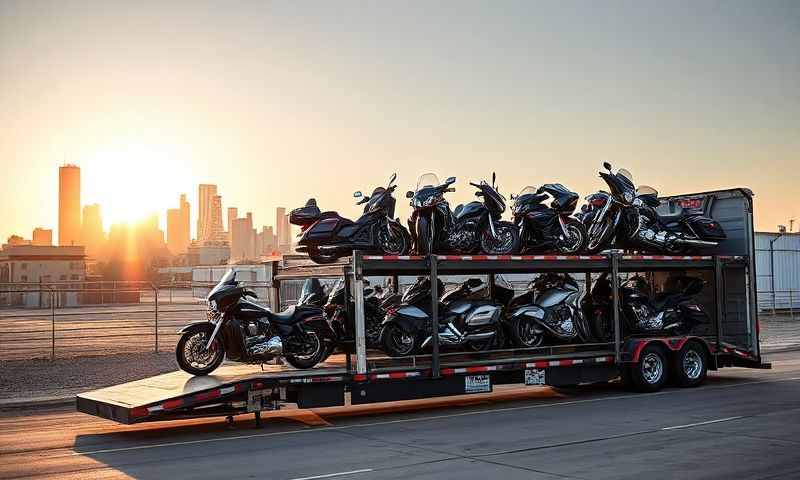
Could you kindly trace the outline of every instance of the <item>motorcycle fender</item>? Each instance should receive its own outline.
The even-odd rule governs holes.
[[[538,306],[530,305],[529,306],[525,306],[518,309],[511,314],[512,318],[523,316],[530,317],[541,323],[545,317],[545,311]]]
[[[301,324],[305,327],[311,328],[315,329],[319,331],[325,332],[333,338],[335,335],[333,328],[331,326],[330,321],[323,316],[312,316],[302,321]]]
[[[184,326],[177,331],[178,334],[183,334],[189,332],[190,330],[201,329],[206,329],[210,331],[213,331],[215,325],[206,320],[207,321],[200,321],[194,322]]]
[[[425,320],[423,319],[413,318],[401,315],[394,315],[386,317],[382,323],[383,329],[390,324],[397,324],[404,332],[411,334],[416,334],[424,328]]]

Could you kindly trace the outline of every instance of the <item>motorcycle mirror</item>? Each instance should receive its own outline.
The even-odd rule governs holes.
[[[406,198],[413,198],[414,194],[414,192],[412,191],[407,191],[406,194]]]
[[[610,163],[608,162],[603,162],[603,167],[608,170],[611,171],[612,167]]]
[[[389,185],[392,185],[396,179],[397,177],[396,173],[393,173],[390,178],[389,181]]]
[[[353,197],[358,198],[362,197],[363,195],[364,194],[360,191],[356,191],[355,193],[354,191]]]
[[[446,180],[445,184],[449,185],[456,182],[456,177],[450,177]]]

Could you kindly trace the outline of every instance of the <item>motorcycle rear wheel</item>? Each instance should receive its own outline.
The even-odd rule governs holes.
[[[190,374],[197,376],[202,376],[207,375],[216,369],[221,364],[225,357],[225,351],[224,346],[219,337],[216,337],[208,350],[204,349],[213,328],[212,324],[207,324],[210,326],[195,327],[184,333],[180,338],[176,346],[176,360],[180,369]]]
[[[340,258],[337,254],[333,253],[329,254],[325,254],[321,253],[317,247],[308,247],[308,252],[309,258],[313,261],[318,264],[328,264],[336,262]]]
[[[324,359],[328,351],[326,344],[323,339],[322,335],[312,329],[306,332],[306,336],[308,340],[309,353],[304,355],[298,354],[286,354],[285,358],[289,364],[298,369],[308,369],[313,367]]]

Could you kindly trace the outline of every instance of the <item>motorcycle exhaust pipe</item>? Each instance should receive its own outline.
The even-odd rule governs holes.
[[[675,243],[686,245],[696,246],[703,247],[714,247],[718,245],[718,242],[706,241],[697,239],[675,238]]]
[[[252,355],[262,355],[266,354],[280,356],[283,352],[282,342],[279,336],[275,336],[265,342],[254,345],[250,348],[248,353]]]

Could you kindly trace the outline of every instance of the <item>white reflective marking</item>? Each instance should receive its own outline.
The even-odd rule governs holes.
[[[310,480],[328,478],[339,476],[350,475],[361,473],[373,472],[373,469],[359,469],[361,470],[356,470],[344,472],[340,472],[313,476],[303,477],[298,477],[290,480]]]
[[[666,427],[664,427],[660,430],[672,430],[688,428],[698,426],[717,423],[735,420],[743,418],[743,416],[732,416],[734,417],[729,417],[701,422],[689,424]]]
[[[232,387],[227,387],[220,389],[220,393],[223,395],[234,392],[235,391],[235,387],[231,386]]]

